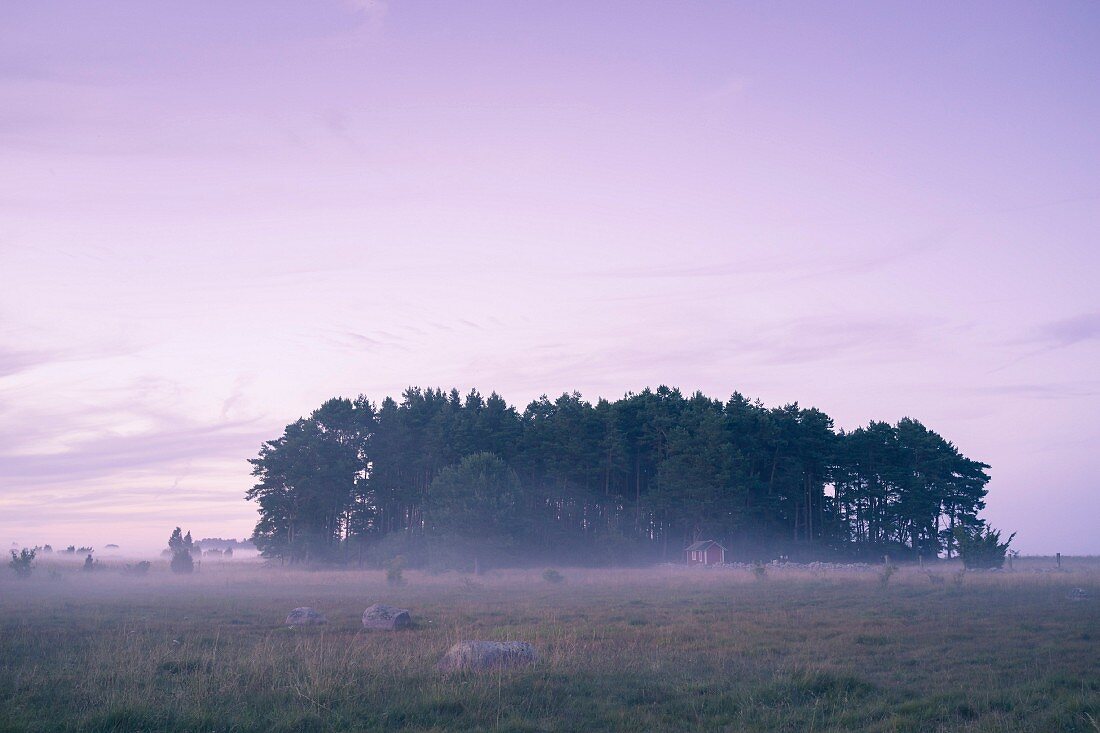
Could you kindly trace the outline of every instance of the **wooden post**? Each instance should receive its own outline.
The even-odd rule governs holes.
[[[1061,569],[1062,564],[1061,563],[1061,555],[1059,551],[1057,554],[1056,552],[1056,562],[1057,568]]]

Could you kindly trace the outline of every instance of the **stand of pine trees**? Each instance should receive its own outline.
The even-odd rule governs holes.
[[[934,556],[953,552],[957,528],[980,528],[988,465],[964,457],[955,446],[911,418],[838,433],[825,413],[793,404],[771,409],[735,393],[726,402],[662,387],[592,404],[576,393],[536,400],[520,413],[497,395],[415,388],[375,405],[365,398],[328,400],[311,415],[287,426],[282,436],[264,444],[252,463],[257,482],[246,497],[258,503],[260,517],[253,539],[263,554],[295,562],[360,561],[402,554],[412,562],[439,564],[460,546],[464,557],[483,555],[491,565],[544,561],[618,565],[680,558],[684,545],[698,538],[719,539],[733,558],[757,559],[786,554],[793,558]],[[455,512],[465,496],[493,510]],[[446,484],[431,488],[443,471]]]

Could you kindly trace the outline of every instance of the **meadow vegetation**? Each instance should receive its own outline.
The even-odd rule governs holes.
[[[722,730],[735,731],[1097,731],[1100,706],[1100,561],[1063,558],[1063,572],[1051,572],[1052,559],[1016,560],[1014,572],[962,572],[953,563],[925,569],[899,564],[884,584],[878,567],[851,569],[768,566],[764,574],[744,568],[556,569],[565,582],[547,582],[546,567],[491,572],[479,577],[405,570],[399,585],[380,570],[287,569],[246,562],[205,562],[191,575],[174,575],[163,560],[137,576],[109,566],[83,574],[76,563],[38,560],[40,571],[25,580],[8,571],[0,579],[0,731],[363,731]],[[483,673],[443,674],[435,666],[451,644],[466,638],[530,641],[540,658],[530,667]],[[359,615],[375,601],[412,609],[416,627],[398,632],[363,632]],[[328,616],[326,626],[290,630],[282,624],[287,612],[311,605]]]

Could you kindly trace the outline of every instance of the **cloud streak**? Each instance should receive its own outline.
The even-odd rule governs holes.
[[[1065,348],[1080,343],[1100,339],[1100,313],[1086,313],[1042,324],[1034,330],[1025,342],[1036,343],[1051,348]]]
[[[988,373],[997,373],[1037,356],[1083,344],[1100,340],[1100,313],[1090,312],[1047,322],[1034,327],[1023,336],[1007,343],[1012,346],[1028,346],[1033,348]]]
[[[0,347],[0,378],[11,376],[57,360],[55,352],[22,350]]]
[[[782,254],[697,265],[676,265],[668,264],[599,270],[589,273],[588,277],[614,279],[720,279],[724,278],[773,275],[797,278],[868,272],[887,267],[923,254],[933,248],[940,237],[936,237],[924,243],[854,255],[836,254],[828,256],[809,256]]]
[[[0,482],[7,486],[3,493],[18,491],[23,487],[72,481],[83,481],[135,471],[162,471],[169,476],[175,472],[171,467],[190,461],[216,462],[221,461],[240,461],[256,452],[263,441],[272,438],[269,430],[263,430],[256,419],[204,425],[194,424],[164,427],[137,435],[108,435],[76,441],[66,450],[48,453],[0,453]]]

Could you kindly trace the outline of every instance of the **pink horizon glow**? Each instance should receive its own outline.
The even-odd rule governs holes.
[[[286,425],[334,395],[398,396],[407,385],[498,391],[513,405],[575,389],[592,400],[665,384],[723,399],[736,390],[774,406],[794,401],[823,409],[843,428],[912,415],[993,468],[986,517],[1026,553],[1100,554],[1097,441],[1100,239],[1100,7],[1094,3],[772,4],[421,2],[326,0],[315,2],[12,2],[0,8],[0,429],[0,543],[160,547],[177,524],[201,536],[247,537],[255,520],[247,459]]]

